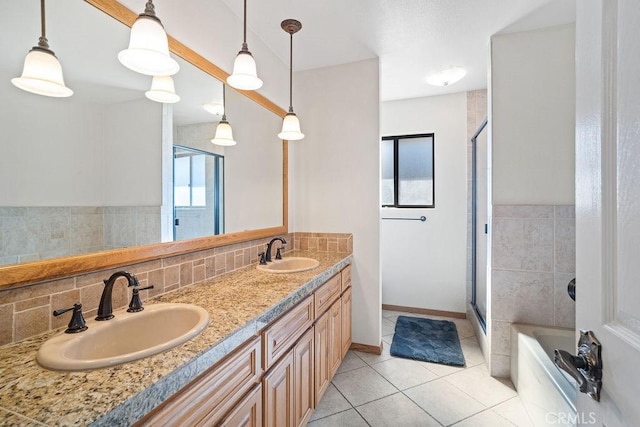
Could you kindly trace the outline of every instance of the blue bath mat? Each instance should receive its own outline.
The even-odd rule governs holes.
[[[399,316],[396,323],[395,332],[390,350],[391,355],[404,358],[456,366],[464,366],[465,362],[459,340],[455,323],[449,321],[403,316]]]

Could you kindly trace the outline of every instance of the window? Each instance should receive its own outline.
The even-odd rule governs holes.
[[[382,170],[381,197],[383,207],[416,208],[435,208],[434,185],[434,134],[419,134],[415,135],[391,136],[382,138],[381,153]]]

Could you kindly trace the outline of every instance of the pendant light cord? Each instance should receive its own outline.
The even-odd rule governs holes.
[[[226,84],[223,83],[223,112],[222,121],[226,121]]]
[[[293,33],[290,33],[290,85],[290,101],[289,112],[293,112],[292,101],[292,70],[293,50]]]
[[[247,0],[244,0],[243,22],[243,50],[247,49],[246,37],[247,33]]]
[[[38,47],[40,48],[47,49],[48,51],[49,47],[48,42],[46,36],[46,28],[45,5],[45,0],[41,0],[41,35],[38,42]]]

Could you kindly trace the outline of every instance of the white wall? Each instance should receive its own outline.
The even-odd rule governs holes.
[[[294,107],[301,121],[302,131],[306,136],[303,140],[290,142],[290,186],[291,204],[290,231],[341,232],[353,233],[353,313],[352,322],[353,342],[375,346],[381,343],[380,235],[379,206],[379,137],[379,62],[377,58],[338,66],[299,72],[294,75]]]
[[[160,206],[162,202],[162,104],[145,99],[111,105],[105,109],[104,136],[102,144],[103,180],[103,206]]]
[[[500,35],[492,37],[492,85],[493,203],[498,205],[539,204],[566,205],[574,203],[574,160],[575,70],[574,57],[575,35],[574,24],[530,31]]]
[[[101,118],[102,110],[101,106],[84,102],[76,96],[66,99],[50,98],[28,93],[14,87],[10,81],[11,71],[0,70],[0,140],[2,144],[2,154],[0,158],[0,205],[5,206],[102,206],[102,194],[100,190],[102,175],[101,140]]]
[[[467,110],[465,93],[387,102],[382,103],[382,136],[427,133],[434,132],[435,148],[435,209],[407,209],[381,208],[382,217],[427,217],[427,222],[413,221],[383,220],[381,241],[382,271],[382,302],[386,304],[465,313],[466,277],[467,174],[467,149],[466,136]]]

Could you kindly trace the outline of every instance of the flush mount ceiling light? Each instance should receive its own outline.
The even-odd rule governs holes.
[[[217,126],[215,136],[211,141],[214,144],[224,146],[232,146],[237,144],[233,137],[232,129],[226,118],[226,102],[225,91],[226,85],[223,84],[223,108],[224,112],[221,120]]]
[[[257,77],[256,63],[250,51],[246,42],[247,24],[247,1],[244,0],[244,5],[243,42],[242,47],[237,56],[234,62],[232,75],[227,78],[227,83],[234,88],[242,90],[256,90],[263,86],[263,81]]]
[[[175,92],[174,82],[172,76],[153,76],[151,89],[144,93],[146,97],[151,100],[162,103],[176,103],[180,101],[180,97]]]
[[[213,102],[209,103],[203,104],[203,108],[208,112],[212,114],[217,116],[225,114],[224,113],[224,107],[222,104],[214,103],[216,102]]]
[[[450,67],[432,75],[428,76],[426,80],[428,84],[436,86],[447,86],[455,83],[462,79],[466,74],[466,70],[461,67]]]
[[[54,97],[68,97],[72,95],[73,91],[65,85],[61,66],[53,51],[49,48],[48,41],[46,37],[45,12],[45,0],[41,0],[41,35],[39,38],[38,45],[33,47],[26,56],[21,77],[13,78],[11,81],[15,86],[23,90],[40,95]]]
[[[290,71],[289,75],[290,79],[290,103],[289,110],[283,120],[283,124],[282,129],[278,136],[280,139],[292,141],[293,140],[300,140],[304,138],[304,134],[301,133],[299,120],[294,112],[292,104],[292,72],[293,50],[293,34],[297,33],[301,28],[302,26],[300,22],[294,19],[287,19],[281,22],[282,29],[290,35]]]
[[[148,0],[145,7],[145,11],[139,15],[131,28],[129,47],[118,54],[119,61],[126,67],[136,72],[147,75],[156,76],[169,76],[179,72],[179,65],[169,54],[167,35],[160,20],[156,16],[152,0]]]

